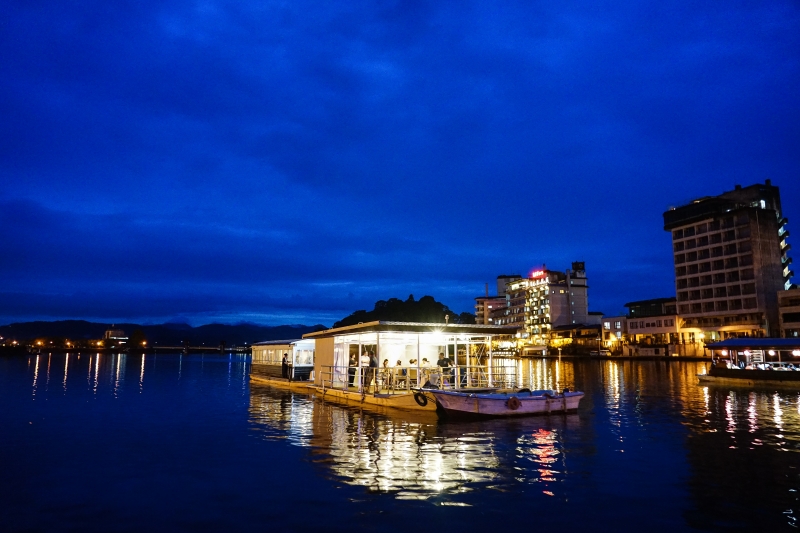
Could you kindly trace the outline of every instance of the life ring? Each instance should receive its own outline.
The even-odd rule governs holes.
[[[423,392],[415,392],[414,395],[414,399],[417,404],[422,407],[426,407],[428,403],[428,399]]]
[[[515,396],[513,396],[508,399],[507,403],[507,407],[512,410],[517,410],[520,406],[521,405],[520,400]]]

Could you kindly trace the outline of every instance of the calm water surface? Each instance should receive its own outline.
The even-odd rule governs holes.
[[[753,390],[698,386],[695,376],[706,363],[531,360],[519,363],[526,385],[538,388],[574,387],[587,393],[578,414],[491,421],[440,421],[428,415],[364,411],[249,383],[247,358],[218,356],[57,354],[0,359],[0,531],[392,531],[442,529],[473,531],[482,529],[624,531],[796,531],[800,525],[800,391]]]

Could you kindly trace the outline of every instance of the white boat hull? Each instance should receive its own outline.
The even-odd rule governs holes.
[[[449,414],[462,414],[492,416],[513,416],[569,412],[577,410],[584,393],[580,392],[571,392],[559,393],[540,391],[516,393],[490,393],[486,394],[426,389],[426,392],[433,394],[439,407]]]

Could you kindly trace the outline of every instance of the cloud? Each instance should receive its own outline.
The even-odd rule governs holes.
[[[800,17],[796,3],[782,2],[763,6],[617,3],[612,5],[415,2],[339,3],[48,2],[10,4],[1,42],[0,99],[1,246],[0,273],[6,281],[0,315],[121,313],[263,315],[350,311],[386,297],[429,294],[462,311],[498,273],[544,263],[563,270],[573,260],[586,259],[595,301],[607,308],[670,291],[671,259],[660,213],[670,206],[769,177],[783,188],[784,206],[796,205],[800,190],[794,179],[800,164],[800,110],[794,100],[800,86]],[[620,279],[620,265],[648,265]]]

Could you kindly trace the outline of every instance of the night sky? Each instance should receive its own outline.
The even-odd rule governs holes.
[[[525,273],[537,265],[563,271],[575,260],[586,261],[591,311],[620,313],[626,301],[675,295],[670,241],[661,216],[667,208],[770,178],[779,187],[790,230],[800,233],[800,9],[798,1],[752,2],[285,2],[5,1],[0,12],[0,322],[77,318],[105,321],[290,324],[330,323],[381,298],[431,295],[457,312],[473,310],[474,299],[502,273]]]

